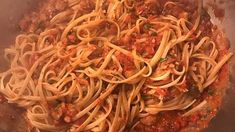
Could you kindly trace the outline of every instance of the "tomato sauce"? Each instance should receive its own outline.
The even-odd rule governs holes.
[[[118,59],[120,63],[123,67],[124,73],[126,71],[130,71],[134,69],[135,69],[134,62],[133,63],[133,58],[131,58],[131,57],[121,53],[117,56],[117,60]]]
[[[150,115],[152,116],[156,116],[156,119],[152,120],[147,123],[145,122],[141,122],[134,128],[133,132],[175,132],[183,130],[188,128],[197,130],[203,128],[207,127],[210,121],[216,114],[219,108],[225,89],[227,82],[228,76],[228,67],[229,66],[225,65],[219,74],[219,78],[224,78],[223,80],[219,79],[218,81],[214,82],[212,86],[211,86],[202,93],[196,91],[192,91],[193,96],[197,101],[190,107],[194,107],[204,100],[206,100],[208,105],[204,108],[186,117],[181,116],[187,111],[171,111],[161,112],[156,115]],[[160,14],[155,13],[156,17],[161,14],[166,15],[172,15],[178,18],[183,18],[187,17],[190,21],[194,22],[198,14],[195,14],[195,10],[197,10],[197,6],[193,5],[186,0],[177,0],[180,6],[174,5],[169,4],[165,10],[160,11]],[[201,21],[199,25],[199,29],[202,33],[202,35],[212,37],[212,33],[213,25],[210,20],[210,17],[207,12],[203,9],[201,16]],[[134,43],[135,48],[136,48],[138,53],[148,52],[150,54],[154,52],[153,49],[156,48],[151,45],[147,44],[150,41],[145,41],[144,47]],[[182,91],[189,89],[190,83],[190,78],[187,78],[185,82],[180,87]],[[137,13],[146,13],[152,14],[144,10],[147,5],[142,3],[144,5],[137,7]],[[161,8],[158,9],[163,9],[161,6],[165,4],[168,1],[177,1],[175,0],[160,0],[158,4]],[[156,93],[162,95],[170,94],[163,91],[157,89]],[[221,55],[227,52],[221,49],[220,53]],[[194,38],[190,41],[195,41],[198,39]],[[149,48],[144,48],[145,46]],[[147,119],[149,117],[144,117]]]
[[[1,94],[0,95],[0,104],[1,104],[7,101],[5,97]]]

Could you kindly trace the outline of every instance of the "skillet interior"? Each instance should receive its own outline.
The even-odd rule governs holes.
[[[7,67],[6,62],[3,58],[3,54],[4,48],[8,47],[10,44],[14,43],[15,36],[19,33],[17,25],[19,21],[23,16],[25,14],[36,8],[37,3],[41,0],[1,0],[0,3],[0,62],[0,71],[2,71]],[[230,85],[226,93],[226,95],[223,101],[223,104],[217,116],[213,119],[208,128],[203,131],[208,132],[222,132],[220,131],[232,132],[235,128],[234,122],[235,118],[235,88],[233,84],[235,84],[235,76],[231,74],[235,69],[235,56],[231,62],[230,81]],[[0,105],[0,132],[22,132],[27,131],[27,124],[22,114],[23,110],[17,108],[13,105],[8,104],[4,103]],[[222,23],[215,18],[213,18],[213,21],[218,24],[223,28],[224,28],[227,35],[230,41],[230,44],[232,48],[233,52],[235,52],[234,43],[235,45],[235,36],[234,38],[235,30],[233,24],[235,21],[235,1],[231,0],[227,0],[224,7],[225,7],[226,12],[224,20]],[[204,0],[204,1],[210,1],[208,0]]]

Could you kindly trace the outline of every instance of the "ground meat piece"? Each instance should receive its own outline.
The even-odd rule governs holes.
[[[183,8],[178,5],[170,4],[168,4],[165,8],[163,12],[163,15],[172,15],[178,18],[179,18],[179,15],[184,12]]]
[[[74,105],[72,104],[65,104],[64,102],[60,104],[56,107],[57,108],[51,110],[51,114],[53,118],[54,119],[58,121],[58,120],[62,119],[65,121],[63,122],[69,123],[73,120],[72,119],[78,112]]]
[[[39,34],[41,32],[46,28],[49,24],[50,19],[54,17],[57,14],[62,11],[66,9],[68,3],[63,0],[47,0],[47,2],[45,2],[39,3],[38,9],[37,9],[33,12],[29,14],[28,14],[20,21],[19,26],[21,30],[21,31],[26,32],[31,32]]]
[[[145,124],[141,123],[135,127],[134,132],[140,132],[144,131],[149,132],[176,132],[180,130],[180,129],[188,124],[186,120],[184,118],[180,117],[180,113],[175,111],[171,111],[167,112],[163,112],[159,113],[155,120],[153,122],[151,126],[146,126]],[[149,117],[145,117],[143,118],[147,118]]]
[[[140,121],[142,123],[145,125],[149,125],[147,126],[153,125],[156,119],[156,116],[152,115],[150,115],[144,118],[141,118]]]
[[[102,21],[98,26],[100,27],[97,29],[103,29],[100,31],[100,35],[101,34],[103,35],[102,36],[112,35],[116,35],[117,33],[117,29],[116,25],[113,24],[106,21]],[[102,34],[102,33],[106,33],[104,34]]]
[[[79,10],[80,10],[85,13],[88,13],[92,11],[95,7],[95,1],[93,0],[81,0],[79,6]]]
[[[199,26],[199,30],[202,31],[202,35],[205,36],[211,36],[212,32],[213,25],[210,20],[211,19],[209,14],[203,9],[202,11],[201,18],[201,22]]]
[[[19,26],[22,31],[26,31],[28,28],[29,23],[30,25],[30,21],[26,19],[24,19],[20,21]]]
[[[132,44],[132,49],[136,49],[136,51],[144,57],[147,58],[152,58],[153,56],[156,52],[160,44],[161,39],[162,37],[160,35],[156,36],[152,36],[144,34],[143,35],[139,35],[137,36],[135,41],[133,45]]]
[[[65,10],[68,5],[68,3],[62,0],[61,0],[57,2],[56,1],[55,8],[56,10],[61,11]]]
[[[5,97],[1,94],[0,95],[0,104],[5,102],[6,101],[7,101]]]
[[[123,67],[124,73],[126,71],[130,71],[134,69],[135,69],[134,62],[133,63],[133,58],[131,58],[131,57],[121,53],[117,56],[117,60],[118,59],[120,63]]]
[[[145,16],[143,17],[148,17],[150,15],[159,15],[161,14],[161,10],[162,10],[160,5],[158,1],[156,0],[145,0],[147,1],[142,1],[134,3],[136,4],[135,9],[135,13],[138,15]]]
[[[89,116],[87,115],[85,115],[83,116],[77,120],[76,119],[75,124],[79,126],[83,124]]]
[[[99,47],[95,49],[88,57],[88,59],[94,59],[100,57],[102,57],[103,51],[103,49]]]

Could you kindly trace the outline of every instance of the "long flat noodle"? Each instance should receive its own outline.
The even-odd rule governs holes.
[[[203,54],[193,54],[195,55],[190,56],[194,58],[195,57],[196,58],[205,60],[212,64],[213,66],[217,64],[215,60],[213,60],[209,57]]]
[[[177,71],[177,69],[173,68],[172,70],[173,74],[180,76],[183,76],[181,75],[185,74],[186,69],[185,68],[184,66],[182,70],[183,71]]]
[[[196,100],[188,100],[182,103],[178,104],[177,104],[166,106],[165,107],[163,103],[163,105],[159,107],[154,107],[156,108],[152,107],[148,108],[147,106],[145,109],[145,111],[151,114],[155,114],[162,111],[178,110],[182,110],[186,109],[192,105]]]
[[[208,78],[204,84],[203,83],[202,89],[203,89],[207,87],[213,83],[217,78],[219,76],[215,76],[215,77],[209,80]]]
[[[91,17],[97,16],[100,14],[97,12],[92,12],[92,13],[82,16],[78,18],[68,25],[62,34],[61,38],[64,39],[70,30],[76,25],[86,19],[90,18]]]
[[[93,117],[94,119],[95,114],[96,115],[100,108],[100,105],[97,105],[91,113],[84,123],[80,126],[78,128],[76,131],[83,131],[83,130],[91,121]]]
[[[42,122],[40,121],[48,118],[48,113],[40,106],[37,105],[33,107],[32,110],[28,110],[27,113],[27,115],[30,120],[30,121],[32,124],[33,125],[40,129],[44,129],[46,128],[48,130],[57,130],[58,128],[58,126],[52,125],[46,122],[46,121]],[[59,129],[61,129],[65,128],[65,126],[59,126]],[[36,108],[40,109],[42,111],[37,111]]]
[[[103,71],[106,66],[107,68],[108,63],[110,63],[111,59],[112,56],[115,51],[116,50],[111,50],[107,56],[106,57],[104,61],[98,70],[94,72],[87,76],[93,77],[97,76]]]
[[[40,16],[39,20],[43,19],[42,24],[35,23],[27,26],[27,30],[36,30],[35,34],[28,31],[24,34],[16,36],[15,45],[5,50],[5,57],[10,63],[9,69],[0,74],[0,92],[8,101],[26,109],[26,115],[31,125],[38,131],[69,131],[73,132],[82,131],[104,131],[113,132],[134,130],[142,122],[142,118],[147,120],[149,115],[157,116],[159,112],[191,109],[182,116],[188,116],[202,109],[207,103],[206,99],[197,106],[192,105],[197,101],[190,94],[189,84],[193,86],[202,92],[218,79],[220,70],[233,55],[228,51],[221,51],[217,43],[203,30],[206,26],[201,24],[202,1],[198,0],[198,11],[193,14],[182,9],[182,14],[168,12],[168,6],[182,7],[181,2],[168,1],[163,5],[153,0],[148,1],[116,0],[68,0],[67,4],[62,1],[49,8],[57,11],[50,14],[50,20],[42,18],[44,11]],[[162,8],[164,12],[152,11],[152,5]],[[60,7],[64,9],[56,10]]]
[[[103,44],[106,44],[112,48],[117,50],[118,51],[119,51],[124,54],[127,55],[131,55],[131,52],[128,51],[120,47],[113,44],[108,41],[107,41]]]
[[[207,104],[207,101],[205,100],[203,101],[198,105],[192,109],[187,112],[182,115],[184,116],[188,116],[201,109]]]
[[[41,73],[38,80],[37,86],[34,88],[37,89],[39,95],[42,101],[45,100],[46,103],[46,99],[44,94],[45,94],[43,91],[43,89],[42,84],[43,80],[46,70],[47,69],[49,64],[52,62],[53,58],[51,58],[45,65],[42,69]]]
[[[70,15],[72,14],[72,10],[67,10],[69,11],[65,11],[58,14],[51,19],[50,22],[54,24],[55,23],[61,20],[66,19],[65,17],[64,19],[65,16]]]
[[[145,66],[144,69],[143,67],[140,71],[128,78],[123,80],[117,81],[108,80],[108,79],[102,77],[102,79],[110,83],[127,83],[131,81],[139,76],[145,72],[146,68]]]
[[[190,58],[189,51],[189,46],[190,45],[186,44],[183,49],[182,58],[183,63],[184,61],[185,67],[185,71],[187,72],[188,71],[189,63],[189,56]]]
[[[118,100],[117,102],[116,109],[114,117],[110,130],[112,132],[113,131],[117,131],[117,130],[121,123],[119,122],[119,118],[121,117],[119,117],[121,106],[121,100],[120,91],[119,93],[117,101]]]
[[[199,43],[195,46],[194,51],[195,52],[205,43],[207,43],[205,42],[209,40],[209,37],[203,37],[205,38],[201,39]]]
[[[176,79],[169,83],[164,85],[158,86],[146,85],[150,88],[156,89],[159,88],[165,89],[163,88],[168,88],[177,84],[182,77],[183,76],[180,76],[176,78]]]
[[[137,87],[133,89],[133,93],[132,91],[130,95],[129,94],[128,103],[128,107],[130,107],[130,106],[133,101],[135,97],[136,99],[136,97],[140,91],[143,86],[145,82],[145,79],[144,79],[136,86]]]
[[[163,75],[155,77],[156,76],[151,76],[150,79],[156,81],[158,81],[163,80],[169,76],[171,72],[169,71],[168,71],[163,74]]]
[[[153,70],[149,62],[145,60],[141,57],[136,54],[136,51],[134,51],[133,50],[132,55],[134,59],[135,62],[135,60],[138,61],[145,63],[147,66],[147,67],[144,72],[148,72],[147,73],[142,75],[144,77],[149,77],[152,73]],[[140,70],[140,66],[139,68],[137,67],[138,70]]]
[[[165,47],[167,44],[169,39],[169,35],[170,35],[168,31],[165,31],[163,35],[163,36],[160,46],[157,51],[153,57],[150,62],[150,64],[153,68],[154,64],[155,66],[156,64],[160,59],[164,51]]]
[[[92,123],[86,126],[84,130],[88,130],[92,128],[97,125],[99,125],[102,121],[106,119],[111,112],[112,111],[112,107],[113,107],[111,103],[111,100],[110,102],[108,98],[109,103],[108,101],[109,105],[108,106],[109,108],[105,115],[98,119]]]
[[[225,63],[232,57],[233,53],[228,53],[230,54],[225,55],[218,63],[214,68],[210,75],[209,74],[208,80],[212,79],[218,72]]]
[[[104,99],[113,91],[116,86],[117,85],[112,85],[110,86],[109,86],[105,93],[101,94],[96,100],[83,110],[73,117],[73,120],[76,120],[81,117],[85,114],[90,110],[96,106],[99,102],[99,101]]]
[[[85,97],[84,95],[84,97],[81,101],[76,103],[76,104],[78,107],[81,106],[86,106],[86,104],[91,104],[87,102],[92,101],[94,100],[91,100],[92,97],[95,91],[93,88],[94,88],[94,80],[92,77],[90,80],[90,85],[87,86],[87,92]]]
[[[26,88],[26,86],[29,80],[37,66],[38,66],[39,62],[54,54],[55,52],[56,51],[52,51],[47,54],[43,56],[35,62],[31,69],[30,70],[23,84],[22,83],[22,88],[19,92],[18,97],[16,97],[16,99],[23,94],[23,93]]]

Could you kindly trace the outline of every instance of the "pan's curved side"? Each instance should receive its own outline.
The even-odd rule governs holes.
[[[6,63],[3,58],[3,54],[4,48],[8,47],[10,44],[14,43],[14,39],[18,32],[18,25],[19,21],[23,16],[27,12],[31,11],[34,6],[39,0],[1,0],[0,3],[0,71],[2,71],[7,67]],[[235,124],[234,126],[235,116],[235,90],[234,86],[235,82],[235,76],[231,74],[235,71],[235,58],[234,56],[231,62],[230,80],[231,84],[227,91],[226,95],[224,99],[222,107],[220,111],[210,124],[208,129],[204,130],[206,132],[231,132],[235,130]],[[0,102],[0,132],[27,132],[27,127],[26,122],[23,115],[21,114],[23,111],[13,106],[5,103],[1,104]],[[235,0],[223,0],[225,5],[225,17],[222,25],[220,22],[213,18],[214,22],[218,23],[224,28],[229,39],[232,50],[235,52],[235,30],[234,26],[235,18]],[[205,0],[203,1],[209,1]]]
[[[34,7],[35,9],[35,5],[40,0],[0,0],[0,72],[7,68],[7,63],[4,59],[4,49],[10,45],[15,42],[14,41],[16,36],[19,32],[18,24],[20,19],[22,19],[23,15],[28,13],[28,12],[33,10]],[[28,132],[28,129],[27,122],[24,115],[23,116],[24,110],[18,108],[13,104],[9,104],[6,102],[2,103],[1,98],[0,96],[0,132]]]
[[[235,71],[235,58],[234,56],[230,62],[230,83],[225,96],[220,110],[216,116],[209,125],[209,127],[203,131],[207,132],[231,132],[235,131],[235,127],[234,123],[235,119],[235,75],[233,74]],[[214,17],[214,13],[211,13],[212,19],[213,22],[217,25],[219,25],[219,28],[223,29],[226,34],[228,38],[230,43],[230,47],[233,52],[235,52],[235,36],[234,38],[235,32],[234,24],[235,20],[235,1],[233,0],[222,0],[218,1],[217,1],[216,5],[220,8],[225,10],[225,15],[222,21]],[[213,0],[205,0],[205,3],[208,3],[208,1],[216,2]]]

